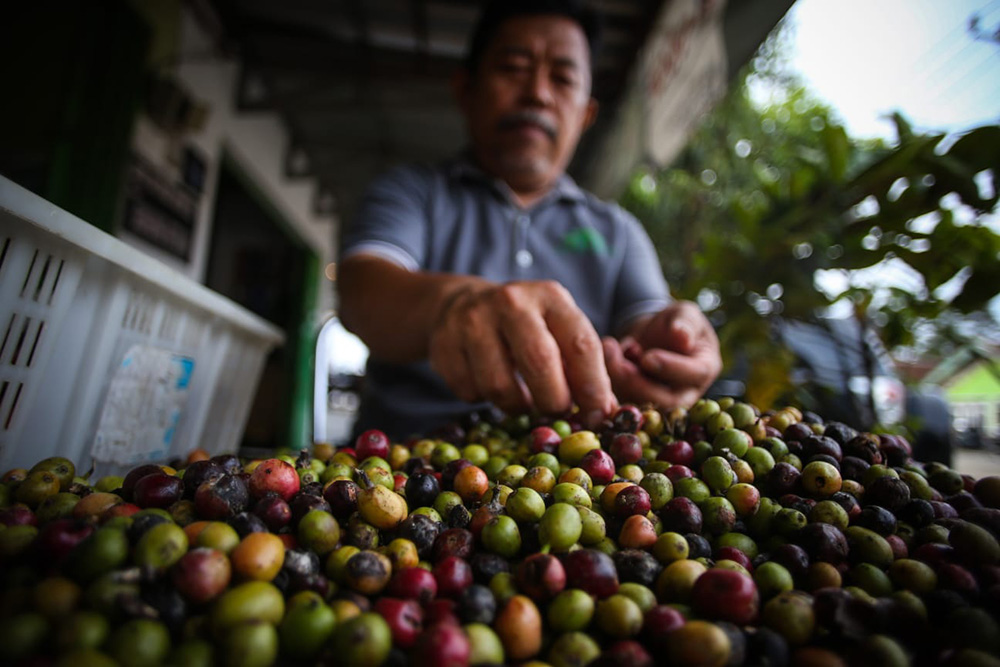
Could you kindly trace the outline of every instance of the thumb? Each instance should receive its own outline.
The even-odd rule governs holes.
[[[675,318],[668,325],[666,332],[665,348],[683,354],[689,354],[693,352],[696,344],[696,335],[695,330],[691,323],[684,318]]]

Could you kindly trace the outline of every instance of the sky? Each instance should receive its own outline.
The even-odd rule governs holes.
[[[791,63],[804,77],[810,89],[838,110],[851,136],[895,138],[894,127],[884,116],[899,108],[918,130],[958,132],[983,124],[1000,123],[1000,43],[973,39],[968,29],[969,17],[979,13],[982,27],[991,32],[1000,24],[1000,0],[798,0],[789,12],[793,27]]]

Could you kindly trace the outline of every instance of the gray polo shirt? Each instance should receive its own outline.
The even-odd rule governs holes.
[[[520,209],[506,184],[485,174],[461,158],[438,166],[408,165],[391,170],[374,181],[363,198],[354,222],[345,234],[341,259],[360,254],[376,255],[408,269],[481,276],[492,281],[553,280],[565,286],[601,336],[622,333],[633,318],[661,310],[671,299],[652,244],[640,223],[616,204],[605,202],[580,189],[569,176],[562,176],[554,190],[529,209]],[[460,402],[426,362],[400,365],[369,359],[357,429],[380,428],[396,439],[428,431],[483,406]]]

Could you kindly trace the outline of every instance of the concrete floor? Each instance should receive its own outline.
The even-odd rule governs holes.
[[[954,453],[953,462],[953,469],[961,473],[971,475],[977,479],[987,476],[995,475],[1000,476],[1000,452],[993,450],[980,450],[957,448]]]

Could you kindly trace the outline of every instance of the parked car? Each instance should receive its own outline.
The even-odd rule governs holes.
[[[953,441],[950,408],[938,390],[907,387],[897,376],[893,362],[875,332],[868,329],[863,336],[857,319],[829,319],[812,322],[793,320],[777,320],[774,334],[795,356],[790,378],[795,391],[790,398],[805,409],[815,412],[828,421],[839,421],[861,430],[870,430],[877,425],[890,427],[902,424],[911,429],[915,458],[922,461],[935,460],[950,464]],[[741,396],[745,391],[745,382],[752,359],[739,359],[709,390],[709,395]]]

